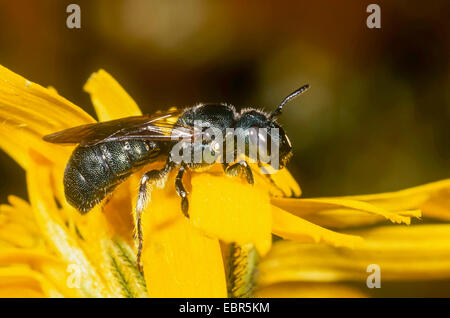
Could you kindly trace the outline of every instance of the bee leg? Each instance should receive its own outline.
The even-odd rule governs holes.
[[[147,186],[149,182],[154,183],[163,180],[167,174],[174,166],[171,162],[167,162],[163,169],[159,170],[152,170],[144,174],[141,179],[139,189],[138,197],[136,205],[136,219],[137,235],[138,243],[137,262],[137,266],[140,272],[142,272],[141,260],[141,256],[143,244],[143,237],[141,219],[142,213],[146,206],[149,197],[148,188]]]
[[[226,174],[231,177],[236,176],[242,172],[245,174],[248,183],[250,184],[254,184],[254,179],[252,171],[250,167],[246,161],[244,160],[243,160],[239,162],[231,165],[230,165],[226,163],[223,163],[223,167]]]
[[[188,210],[189,208],[189,203],[187,197],[188,193],[185,188],[183,184],[182,178],[186,168],[184,165],[181,165],[177,174],[175,182],[175,188],[177,193],[181,198],[181,208],[184,215],[188,218],[189,218]]]

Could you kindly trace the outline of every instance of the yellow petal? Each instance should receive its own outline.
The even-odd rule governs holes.
[[[285,193],[285,196],[292,197],[290,196],[298,197],[302,194],[301,189],[298,183],[297,182],[286,168],[284,169],[279,170],[275,173],[270,175],[270,176],[276,185],[283,188],[283,192]]]
[[[258,174],[262,176],[264,181],[270,181],[267,185],[270,189],[271,195],[277,197],[277,196],[286,197],[299,197],[301,194],[301,189],[299,185],[290,173],[286,168],[275,171],[270,165],[264,165],[263,169],[256,164],[251,164],[253,172]]]
[[[396,223],[404,223],[409,224],[411,218],[417,218],[421,216],[421,211],[425,217],[436,218],[442,220],[450,220],[450,181],[448,179],[416,187],[399,191],[379,194],[337,197],[310,199],[303,199],[297,200],[293,199],[273,198],[272,203],[294,214],[302,217],[310,221],[323,226],[341,228],[353,226],[360,226],[373,224],[381,221],[386,218]]]
[[[272,223],[272,232],[277,235],[284,238],[294,240],[298,242],[311,242],[320,243],[322,242],[334,246],[339,247],[343,246],[352,248],[356,245],[360,244],[364,241],[361,237],[352,235],[343,234],[329,230],[295,216],[274,206],[273,205],[272,210],[273,225]]]
[[[450,279],[450,225],[444,224],[434,225],[394,226],[384,226],[367,230],[351,231],[352,234],[364,237],[364,243],[355,245],[354,249],[332,247],[324,245],[301,244],[288,241],[279,241],[274,244],[272,250],[260,263],[259,286],[263,287],[273,284],[285,282],[333,282],[352,281],[364,284],[370,273],[366,271],[370,264],[380,265],[382,281],[409,281],[443,279]]]
[[[44,247],[44,241],[40,233],[36,223],[31,213],[32,209],[25,201],[16,197],[10,196],[9,199],[12,205],[0,205],[0,241],[3,246],[30,248],[35,248]]]
[[[362,201],[358,201],[354,199],[342,198],[337,197],[335,198],[296,199],[286,198],[272,198],[272,204],[314,223],[324,226],[338,228],[352,226],[359,226],[371,224],[387,219],[394,223],[401,223],[410,224],[412,217],[420,217],[420,211],[416,210],[400,211],[392,211],[374,204]]]
[[[57,288],[42,275],[28,268],[20,266],[15,267],[10,267],[0,268],[0,296],[10,298],[21,297],[62,297]]]
[[[4,245],[8,245],[12,247],[32,248],[36,248],[43,245],[44,243],[38,232],[32,232],[21,224],[19,223],[12,222],[0,227],[0,240]]]
[[[219,242],[216,238],[204,236],[200,230],[192,226],[182,213],[180,207],[180,199],[174,192],[173,185],[175,179],[173,173],[164,189],[153,188],[151,200],[143,215],[144,242],[143,257],[143,264],[149,297],[227,297],[227,291],[223,261]],[[194,207],[190,211],[194,212]]]
[[[438,181],[415,187],[403,190],[392,192],[368,195],[351,196],[346,198],[353,200],[358,200],[365,201],[378,206],[394,211],[414,209],[420,209],[422,212],[424,217],[429,217],[447,221],[450,221],[450,179],[446,179],[444,180]]]
[[[226,177],[222,171],[218,171],[217,174],[207,173],[194,173],[191,180],[192,188],[192,193],[190,197],[190,219],[193,224],[204,231],[208,235],[214,236],[226,242],[234,242],[240,245],[253,244],[260,255],[265,255],[271,246],[271,210],[269,194],[267,188],[260,186],[261,182],[259,178],[255,178],[255,185],[249,185],[243,177]]]
[[[83,295],[76,289],[69,289],[66,283],[68,274],[66,270],[67,264],[61,260],[50,254],[32,214],[32,209],[28,203],[17,197],[10,196],[9,200],[13,205],[0,205],[0,267],[7,267],[14,272],[14,268],[20,265],[24,268],[32,269],[36,275],[40,275],[53,284],[60,294],[69,297],[79,297]],[[0,287],[0,293],[9,291],[19,297],[33,296],[27,293],[28,288],[21,283],[24,278],[19,278],[18,282],[14,275],[8,277],[5,270],[4,275],[4,280],[15,281],[15,283]],[[52,296],[48,293],[41,296]],[[22,292],[18,291],[22,288]]]
[[[63,147],[47,143],[42,140],[42,136],[74,126],[95,122],[92,118],[81,109],[59,95],[54,91],[31,82],[0,65],[0,147],[21,165],[26,170],[29,166],[29,151],[33,150],[49,160],[55,161],[67,159],[68,149]]]
[[[13,271],[21,265],[25,270],[30,269],[37,275],[39,275],[47,281],[52,284],[54,288],[58,290],[58,293],[67,297],[80,297],[84,295],[78,288],[70,288],[67,283],[69,276],[66,263],[54,256],[43,250],[23,249],[2,249],[0,252],[0,265]],[[4,275],[4,279],[11,279],[11,276],[7,276],[5,270]]]
[[[117,187],[106,204],[104,204],[101,213],[110,228],[112,229],[110,237],[117,236],[126,241],[132,246],[134,245],[133,235],[135,226],[134,222],[133,213],[132,198],[136,197],[138,192],[136,188],[131,186],[132,178],[124,182]],[[92,226],[87,231],[93,230]]]
[[[35,128],[50,129],[49,133],[53,129],[63,129],[67,127],[93,122],[92,118],[80,108],[59,95],[53,90],[45,88],[24,78],[0,65],[0,112],[16,119],[21,119],[20,121],[24,124]]]
[[[69,232],[68,228],[62,223],[61,219],[57,217],[58,213],[58,209],[54,200],[51,189],[50,176],[50,171],[48,167],[35,165],[27,173],[27,180],[28,192],[30,196],[30,201],[34,211],[36,220],[41,232],[52,250],[69,264],[76,264],[82,270],[84,279],[81,280],[83,290],[89,295],[94,296],[105,296],[114,294],[114,290],[109,290],[105,284],[101,279],[94,265],[87,258],[85,254],[78,244],[75,236]]]
[[[113,77],[108,73],[102,69],[97,72],[92,74],[85,85],[84,90],[90,94],[92,102],[96,111],[99,121],[106,121],[131,116],[137,116],[142,114],[139,108],[135,102]]]
[[[9,121],[3,125],[0,125],[0,148],[6,152],[10,156],[25,170],[29,169],[32,152],[39,155],[42,158],[46,160],[51,160],[55,163],[64,164],[70,155],[70,149],[48,143],[42,140],[43,134],[26,128],[22,128],[12,125]]]
[[[143,279],[136,267],[135,252],[131,251],[129,244],[132,240],[132,230],[127,223],[120,223],[127,218],[113,218],[111,214],[130,214],[130,210],[122,211],[119,203],[121,200],[120,196],[111,200],[111,205],[104,209],[99,205],[83,216],[72,207],[58,209],[52,196],[52,177],[48,167],[41,165],[35,179],[29,179],[30,197],[33,207],[38,203],[42,204],[42,209],[36,212],[36,218],[50,245],[69,265],[74,265],[83,272],[81,289],[85,296],[110,296],[143,297],[145,288],[138,279]],[[32,188],[37,179],[40,179],[40,189]],[[41,201],[33,201],[37,198]]]

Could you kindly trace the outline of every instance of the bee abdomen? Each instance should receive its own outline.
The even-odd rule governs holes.
[[[111,142],[88,147],[77,147],[74,151],[66,167],[64,177],[64,183],[65,195],[68,202],[82,213],[86,213],[99,203],[123,181],[137,168],[155,159],[159,154],[159,150],[156,144],[152,144],[141,141],[131,141],[129,142]]]

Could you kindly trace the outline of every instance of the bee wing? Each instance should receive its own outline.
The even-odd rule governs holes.
[[[170,120],[174,121],[183,111],[177,110],[151,115],[137,116],[129,117],[103,122],[84,125],[71,128],[42,137],[47,142],[63,144],[79,144],[83,146],[95,145],[102,142],[132,140],[165,140],[189,138],[194,136],[194,129],[170,123]]]

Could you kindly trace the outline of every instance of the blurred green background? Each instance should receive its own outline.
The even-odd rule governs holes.
[[[258,1],[148,1],[144,0],[64,1],[59,0],[33,1],[0,1],[0,63],[34,82],[55,87],[59,93],[92,114],[93,110],[88,95],[81,90],[91,72],[104,68],[120,82],[146,113],[172,106],[188,106],[200,102],[229,102],[240,108],[254,106],[271,110],[292,90],[305,83],[311,84],[310,92],[288,105],[280,119],[294,146],[294,156],[288,167],[301,185],[305,196],[322,196],[369,193],[395,190],[449,177],[450,141],[450,97],[449,54],[450,38],[449,1],[418,2],[402,1],[378,1],[381,7],[381,29],[368,29],[366,25],[366,7],[371,1],[278,1],[270,3]],[[9,193],[26,197],[24,174],[10,158],[0,153],[0,202],[5,202]],[[75,2],[81,6],[81,29],[67,29],[66,24],[66,6]]]

